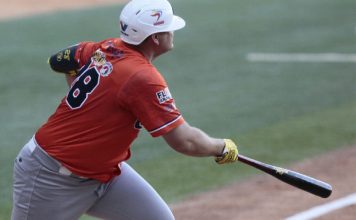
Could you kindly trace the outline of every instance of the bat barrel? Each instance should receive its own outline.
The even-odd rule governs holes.
[[[281,180],[294,186],[301,189],[323,198],[326,198],[330,196],[332,192],[332,186],[329,184],[324,182],[305,175],[298,173],[297,172],[288,170],[288,173],[281,175],[284,175],[285,180],[281,179]]]
[[[247,157],[239,154],[238,159],[239,161],[254,167],[269,174],[286,183],[313,194],[321,197],[326,198],[330,196],[332,192],[332,186],[327,183],[321,181],[305,175],[297,172],[282,168],[270,165]]]

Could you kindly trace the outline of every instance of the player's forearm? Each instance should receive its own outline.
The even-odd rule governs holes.
[[[163,136],[167,143],[174,149],[179,152],[187,155],[200,157],[207,156],[219,156],[223,152],[224,146],[224,140],[222,139],[213,138],[208,135],[204,132],[198,128],[192,127],[185,123],[172,131],[168,134]]]
[[[210,137],[206,133],[199,129],[194,127],[191,127],[191,135],[187,140],[185,145],[182,149],[183,153],[193,156],[217,156],[221,154],[223,150],[224,146],[224,142],[223,139],[219,139]]]
[[[73,76],[67,74],[65,75],[66,81],[67,83],[69,87],[70,87],[72,83],[75,79],[77,77]]]

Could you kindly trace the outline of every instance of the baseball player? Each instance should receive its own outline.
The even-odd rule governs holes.
[[[228,139],[212,138],[200,129],[191,126],[186,122],[175,104],[166,82],[160,72],[153,66],[152,61],[173,48],[173,32],[185,26],[185,20],[173,14],[171,4],[166,0],[131,0],[123,9],[120,16],[121,38],[112,38],[97,42],[82,42],[60,51],[49,58],[49,64],[54,71],[65,74],[70,88],[56,110],[21,150],[15,160],[14,171],[12,220],[40,220],[49,219],[68,220],[77,219],[85,213],[92,216],[105,219],[153,220],[170,220],[175,218],[168,206],[154,189],[132,168],[126,162],[131,156],[130,147],[143,127],[154,137],[163,137],[169,146],[181,153],[195,157],[212,156],[219,165],[237,161],[238,153],[236,144]]]

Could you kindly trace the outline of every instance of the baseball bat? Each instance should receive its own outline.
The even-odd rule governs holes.
[[[332,192],[332,186],[327,183],[321,181],[297,172],[268,164],[261,162],[239,154],[238,157],[238,161],[247,164],[273,176],[278,179],[286,183],[308,192],[323,198],[326,198],[330,196]]]

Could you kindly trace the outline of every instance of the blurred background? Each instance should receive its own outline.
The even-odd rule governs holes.
[[[178,107],[187,121],[192,125],[202,129],[212,136],[231,138],[240,145],[240,152],[262,161],[285,166],[305,158],[356,144],[356,61],[352,60],[356,44],[356,2],[352,0],[245,0],[241,1],[231,0],[171,0],[175,13],[186,19],[187,27],[175,33],[175,49],[154,62],[166,79]],[[0,101],[1,105],[0,112],[0,191],[0,219],[9,219],[12,205],[12,165],[17,153],[54,111],[67,90],[63,75],[52,72],[47,64],[47,58],[58,50],[81,41],[98,41],[108,37],[119,36],[118,18],[122,5],[117,3],[109,6],[102,4],[91,8],[55,11],[41,15],[36,15],[0,20]],[[184,156],[173,151],[159,138],[153,139],[144,130],[132,147],[132,157],[129,162],[142,176],[148,180],[169,203],[176,203],[190,195],[209,190],[256,175],[258,171],[244,166],[218,166],[209,158],[193,158]],[[289,61],[282,61],[283,57],[272,61],[247,59],[252,53],[293,55]],[[316,60],[297,60],[292,57],[297,54],[318,54]],[[347,55],[338,61],[334,59],[324,60],[320,54]]]

